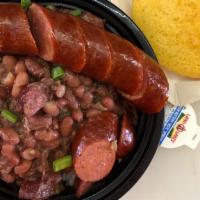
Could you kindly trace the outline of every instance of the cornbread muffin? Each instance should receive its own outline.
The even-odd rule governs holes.
[[[157,56],[160,63],[168,69],[182,75],[189,77],[196,78],[200,78],[200,0],[134,0],[133,2],[132,15],[134,20],[144,33],[150,42]]]

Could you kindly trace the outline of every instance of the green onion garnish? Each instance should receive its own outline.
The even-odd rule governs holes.
[[[48,8],[50,10],[55,10],[57,8],[55,6],[51,5],[47,5],[46,8]]]
[[[56,160],[53,162],[53,168],[54,172],[58,172],[64,169],[68,168],[72,166],[72,156],[70,155],[68,155],[64,157]]]
[[[83,10],[79,9],[75,9],[75,10],[70,11],[70,14],[74,16],[80,16],[82,14]]]
[[[54,80],[58,80],[62,78],[64,75],[65,74],[64,69],[58,66],[59,67],[54,67],[52,70],[51,75]]]
[[[14,114],[8,110],[4,109],[1,111],[1,116],[5,119],[11,122],[12,123],[16,123],[18,119],[18,117]]]
[[[21,7],[25,9],[29,8],[29,7],[31,4],[31,0],[21,0]]]

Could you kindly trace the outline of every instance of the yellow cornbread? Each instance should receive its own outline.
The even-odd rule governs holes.
[[[200,0],[133,0],[132,14],[133,18],[136,23],[144,33],[151,44],[157,56],[160,63],[168,69],[182,75],[194,78],[200,78]]]

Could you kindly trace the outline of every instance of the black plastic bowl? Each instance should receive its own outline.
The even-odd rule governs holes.
[[[94,185],[90,191],[82,198],[86,200],[98,200],[103,199],[114,200],[118,199],[128,191],[139,179],[147,168],[155,153],[160,139],[164,116],[164,110],[157,114],[149,115],[138,112],[139,117],[137,127],[138,139],[136,151],[128,156],[120,163],[116,164],[109,176],[102,181]],[[134,43],[154,59],[157,59],[151,47],[143,34],[127,15],[118,8],[106,0],[66,0],[64,1],[49,1],[51,2],[36,1],[43,4],[53,4],[60,7],[69,8],[74,8],[78,7],[89,11],[106,20],[106,25],[107,29],[120,35]],[[13,200],[18,199],[17,197],[18,193],[16,185],[8,185],[1,181],[0,184],[0,200]],[[67,188],[64,192],[59,195],[49,198],[52,200],[69,200],[76,199],[72,189]]]

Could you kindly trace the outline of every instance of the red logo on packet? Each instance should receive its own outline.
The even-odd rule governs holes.
[[[177,127],[177,131],[180,132],[182,132],[186,130],[185,127],[185,125],[183,124],[179,124]]]
[[[175,143],[177,139],[180,134],[181,133],[185,131],[186,131],[186,130],[185,126],[188,121],[190,117],[190,114],[186,114],[188,115],[185,115],[183,120],[182,123],[181,123],[177,125],[175,133],[174,132],[172,139],[171,137],[171,142],[174,143]]]

